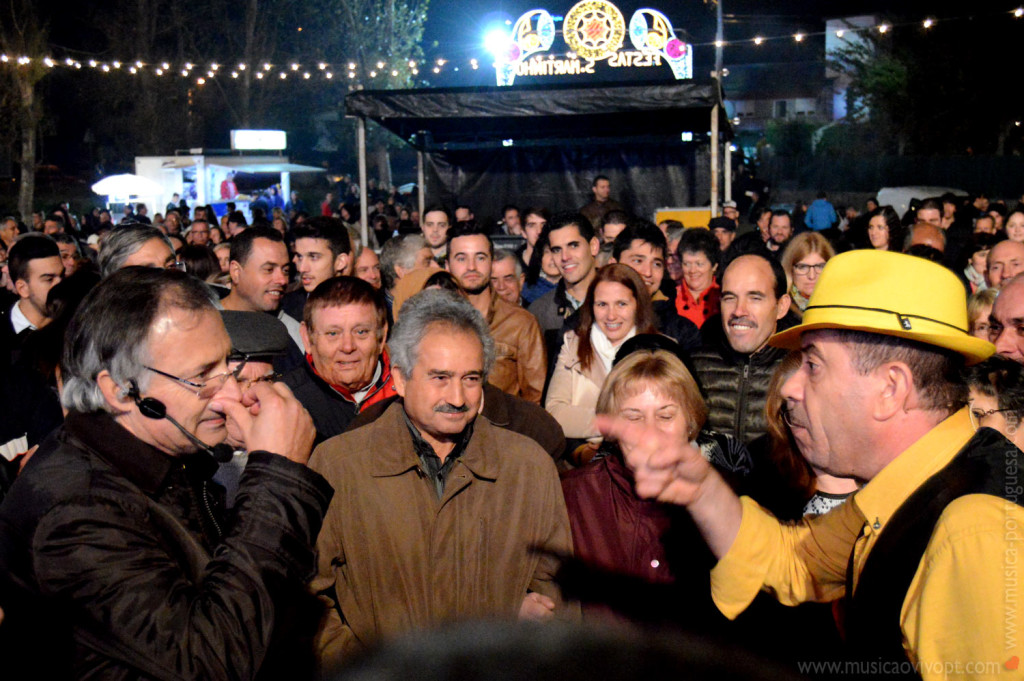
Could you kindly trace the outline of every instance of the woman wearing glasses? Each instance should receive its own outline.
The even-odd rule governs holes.
[[[992,428],[1000,432],[1018,448],[1024,448],[1024,382],[1022,378],[1024,367],[1015,361],[996,355],[989,359],[966,369],[965,378],[970,391],[969,402],[971,418],[975,428],[986,427]]]
[[[791,309],[797,316],[802,318],[803,312],[822,272],[828,260],[835,256],[835,250],[826,238],[817,232],[806,232],[793,237],[783,254],[781,262],[790,284],[789,291],[792,300]]]

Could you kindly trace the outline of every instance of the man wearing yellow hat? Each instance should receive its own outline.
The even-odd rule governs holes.
[[[957,376],[960,366],[984,360],[995,351],[989,342],[969,336],[964,289],[954,274],[939,265],[903,254],[867,250],[849,252],[830,260],[810,301],[801,325],[773,336],[771,344],[803,351],[803,364],[783,388],[792,429],[804,429],[822,458],[812,462],[832,475],[855,478],[865,485],[845,504],[827,515],[785,526],[747,497],[738,498],[696,450],[643,427],[619,420],[602,424],[607,434],[639,445],[627,448],[639,495],[687,506],[719,561],[711,573],[712,595],[722,613],[735,618],[764,587],[785,604],[845,598],[845,632],[852,662],[814,660],[814,651],[808,651],[806,673],[902,674],[932,679],[989,677],[1016,668],[1024,651],[1024,628],[1020,627],[1024,597],[1018,595],[1017,549],[1024,549],[1024,515],[1018,469],[1020,451],[995,431],[977,428],[965,406],[968,392]]]

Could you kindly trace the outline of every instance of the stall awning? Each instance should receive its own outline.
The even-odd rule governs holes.
[[[717,99],[714,80],[663,83],[455,88],[353,92],[346,96],[346,114],[374,120],[420,150],[469,149],[508,146],[541,146],[595,142],[656,141],[660,139],[679,140],[682,133],[691,132],[695,141],[701,140],[710,127],[711,110]],[[731,130],[724,110],[720,109],[719,124],[724,136],[730,136]]]
[[[160,165],[164,168],[186,168],[196,166],[201,158],[207,166],[217,166],[230,168],[239,172],[250,173],[278,173],[287,172],[294,173],[317,172],[326,172],[321,168],[293,163],[279,157],[212,156],[201,157],[197,156],[178,156],[166,160]]]

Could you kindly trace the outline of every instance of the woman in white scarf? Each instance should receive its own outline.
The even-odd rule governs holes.
[[[617,350],[625,341],[639,333],[656,333],[655,317],[645,285],[637,273],[627,265],[611,264],[600,269],[588,290],[586,298],[580,309],[580,322],[577,330],[567,332],[549,384],[545,406],[562,427],[567,439],[599,441],[600,437],[594,425],[595,409],[602,385],[610,369]]]

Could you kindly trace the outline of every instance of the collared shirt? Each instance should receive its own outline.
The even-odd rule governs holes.
[[[36,326],[32,324],[22,311],[20,307],[20,299],[12,306],[10,314],[10,319],[15,335],[19,334],[27,329],[32,330],[36,330]]]
[[[719,312],[720,304],[721,290],[717,282],[713,281],[711,285],[695,298],[684,282],[680,283],[675,301],[676,309],[680,316],[688,319],[700,328],[707,319]]]
[[[442,498],[448,477],[458,460],[462,455],[471,437],[473,428],[472,422],[466,427],[452,451],[447,455],[443,462],[431,446],[422,436],[419,430],[411,421],[403,408],[403,414],[406,425],[412,438],[414,448],[419,458],[424,472],[434,485],[438,499]]]
[[[1024,599],[1018,595],[1018,528],[1024,528],[1024,508],[998,497],[976,494],[958,498],[941,515],[902,606],[900,624],[908,656],[924,679],[987,678],[1004,671],[1003,664],[1024,653],[1024,627],[1014,623],[1024,614]],[[944,420],[891,462],[845,504],[827,514],[792,525],[783,525],[749,498],[742,497],[742,524],[733,545],[712,571],[712,595],[721,612],[731,619],[743,611],[762,587],[770,591],[784,604],[793,605],[807,601],[825,602],[844,596],[848,559],[853,552],[853,588],[878,537],[895,512],[917,488],[951,462],[974,434],[967,408]]]

